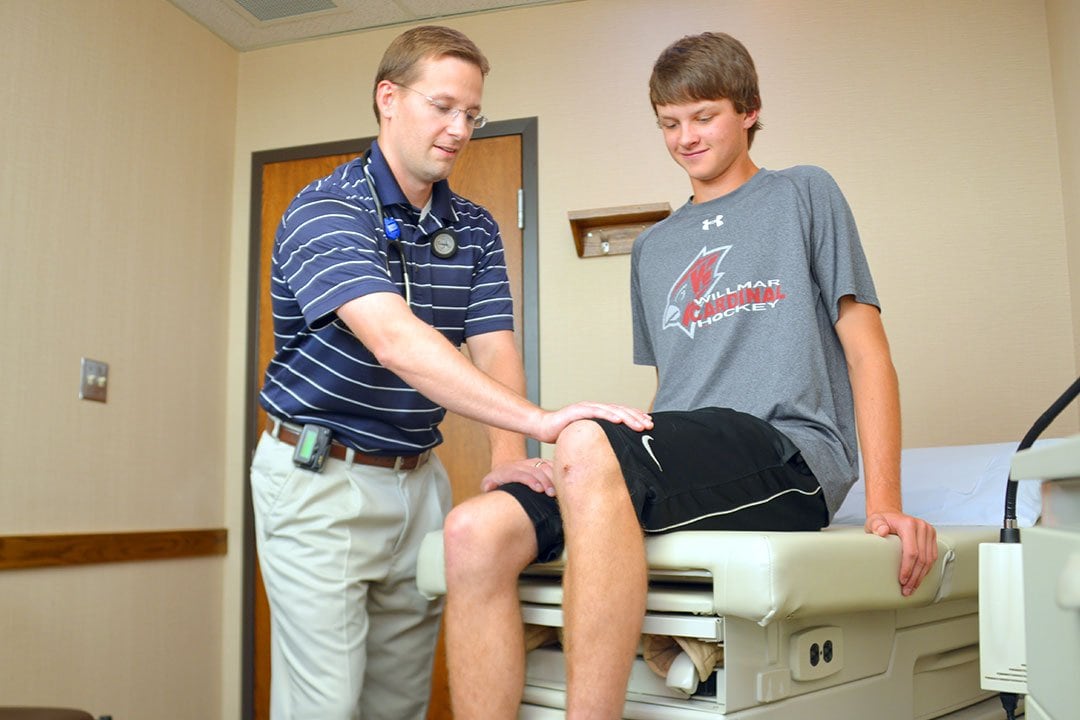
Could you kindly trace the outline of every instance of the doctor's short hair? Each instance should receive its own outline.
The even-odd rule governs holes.
[[[656,61],[649,81],[650,99],[655,114],[657,106],[726,99],[731,101],[736,111],[742,113],[762,109],[755,64],[747,49],[740,41],[725,33],[706,32],[699,35],[688,35],[673,43],[664,50]],[[752,143],[755,132],[763,127],[757,122],[748,132],[748,143]]]
[[[381,120],[375,95],[379,83],[385,80],[401,85],[410,85],[420,77],[420,62],[430,59],[438,59],[449,56],[458,58],[479,68],[484,77],[490,70],[489,62],[477,45],[461,32],[448,27],[427,25],[409,29],[393,40],[384,53],[376,75],[373,90],[373,107],[377,121]]]

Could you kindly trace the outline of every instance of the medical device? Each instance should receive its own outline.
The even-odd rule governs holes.
[[[401,263],[406,303],[411,306],[411,284],[404,244],[400,239],[401,235],[400,225],[396,219],[386,215],[380,198],[369,170],[371,150],[369,149],[365,154],[362,161],[364,175],[373,199],[380,227],[390,246],[397,250]],[[458,251],[458,243],[456,235],[451,228],[440,228],[430,239],[433,254],[440,259],[449,259]],[[389,257],[387,257],[387,270],[389,273]]]
[[[296,444],[293,457],[294,464],[298,467],[316,472],[320,472],[329,453],[333,433],[327,428],[311,424],[305,424],[299,434],[299,438]]]
[[[1025,630],[1025,617],[1031,614],[1025,607],[1024,559],[1016,513],[1017,481],[1015,463],[1007,481],[1004,518],[998,543],[983,543],[979,549],[979,612],[981,685],[984,689],[998,691],[1008,720],[1014,720],[1020,695],[1028,695],[1027,634]],[[1018,447],[1016,457],[1020,457],[1064,409],[1080,392],[1080,377],[1038,419],[1024,437]]]

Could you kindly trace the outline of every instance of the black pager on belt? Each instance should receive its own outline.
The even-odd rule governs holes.
[[[294,452],[293,461],[296,466],[316,472],[320,472],[330,449],[332,435],[329,429],[318,425],[306,424],[301,428]]]

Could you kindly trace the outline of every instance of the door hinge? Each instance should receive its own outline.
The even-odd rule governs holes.
[[[518,229],[524,229],[524,198],[523,189],[519,188],[517,192],[517,204],[518,210],[517,223]]]

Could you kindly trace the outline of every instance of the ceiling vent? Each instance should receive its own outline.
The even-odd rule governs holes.
[[[265,22],[335,9],[339,7],[331,0],[235,0],[235,2],[260,21]]]

